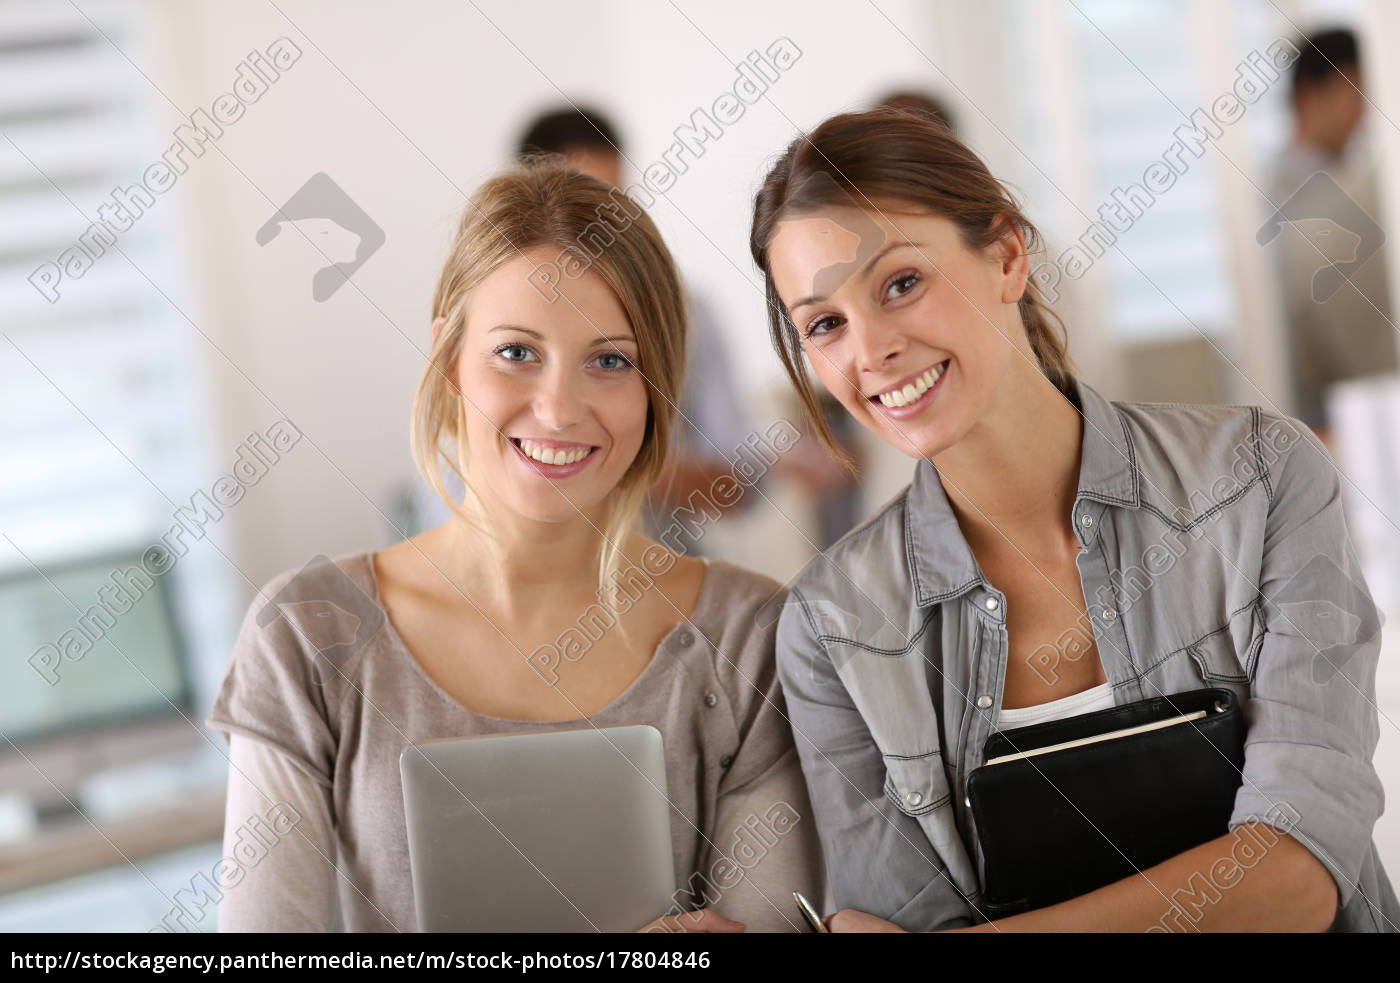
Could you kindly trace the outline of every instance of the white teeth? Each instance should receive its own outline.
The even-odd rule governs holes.
[[[936,382],[943,372],[941,364],[928,370],[912,383],[908,384],[900,390],[880,394],[879,398],[884,406],[895,408],[907,405],[917,400]]]
[[[529,440],[521,440],[518,445],[527,456],[542,463],[558,466],[575,463],[591,453],[589,448],[580,448],[572,450],[557,450],[543,447]]]

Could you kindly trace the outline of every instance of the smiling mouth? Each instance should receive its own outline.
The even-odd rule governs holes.
[[[927,370],[915,379],[901,387],[896,388],[868,397],[871,402],[877,402],[889,408],[898,408],[916,402],[934,385],[946,370],[951,360],[947,359]]]
[[[508,438],[520,452],[524,456],[536,463],[548,466],[561,467],[579,463],[589,458],[599,447],[592,445],[581,445],[551,446],[526,438]]]

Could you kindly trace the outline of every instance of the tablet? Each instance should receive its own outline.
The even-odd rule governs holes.
[[[632,932],[671,910],[676,890],[662,734],[649,724],[542,730],[429,741],[408,746],[399,755],[415,905],[419,931],[510,932]]]

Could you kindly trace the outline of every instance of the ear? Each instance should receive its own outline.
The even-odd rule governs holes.
[[[442,329],[445,324],[446,320],[445,316],[440,316],[433,321],[431,328],[433,342],[436,343]]]
[[[1000,268],[1003,279],[1002,303],[1018,303],[1025,292],[1029,271],[1029,256],[1021,230],[1008,214],[1000,214],[995,221],[1001,225],[1002,233],[996,247],[1000,258]]]

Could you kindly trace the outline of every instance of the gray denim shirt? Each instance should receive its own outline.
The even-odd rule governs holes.
[[[1340,890],[1334,931],[1396,931],[1400,910],[1371,838],[1383,806],[1383,787],[1371,762],[1379,735],[1374,683],[1382,618],[1367,589],[1344,522],[1340,474],[1320,443],[1299,421],[1254,407],[1112,402],[1073,377],[1066,391],[1085,418],[1073,524],[1084,549],[1076,558],[1088,611],[1078,629],[1035,648],[1030,662],[1047,679],[1094,640],[1116,704],[1214,685],[1236,693],[1247,721],[1245,763],[1229,829],[1253,819],[1287,831],[1325,863]],[[982,859],[964,785],[997,725],[1008,654],[1005,595],[986,579],[959,526],[934,467],[925,459],[902,494],[803,569],[779,618],[778,667],[837,905],[876,914],[912,931],[981,923]],[[1163,928],[1186,931],[1258,858],[1246,848],[1169,896],[1163,895]]]

